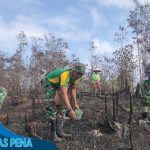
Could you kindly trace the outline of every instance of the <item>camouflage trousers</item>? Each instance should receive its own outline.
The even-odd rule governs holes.
[[[141,107],[140,111],[143,112],[149,112],[150,107],[150,103],[144,102],[141,103]]]
[[[50,105],[45,107],[46,113],[46,118],[54,119],[58,116],[60,116],[64,117],[67,111],[68,110],[64,107],[66,106],[60,105],[56,105],[53,103],[51,104]]]

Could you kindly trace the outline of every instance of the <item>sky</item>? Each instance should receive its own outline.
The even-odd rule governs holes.
[[[24,31],[28,38],[35,37],[42,37],[44,34],[51,33],[58,38],[63,38],[69,45],[69,49],[67,53],[69,58],[73,53],[79,58],[81,62],[85,63],[89,63],[89,57],[88,55],[91,41],[94,41],[97,48],[96,47],[95,53],[109,55],[118,48],[118,44],[113,40],[115,39],[114,34],[118,30],[119,26],[127,27],[127,19],[129,15],[129,11],[135,7],[133,0],[0,0],[0,50],[9,54],[13,54],[17,48],[17,38],[16,38],[20,31]],[[140,3],[144,3],[150,0],[139,0]]]

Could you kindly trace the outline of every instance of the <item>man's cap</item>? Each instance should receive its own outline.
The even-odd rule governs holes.
[[[85,65],[81,63],[77,63],[73,68],[73,70],[79,73],[84,74],[86,69]]]

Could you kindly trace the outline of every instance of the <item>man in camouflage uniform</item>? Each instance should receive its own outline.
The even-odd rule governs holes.
[[[5,88],[1,87],[0,88],[0,111],[2,107],[2,106],[7,95],[7,90]]]
[[[51,72],[47,73],[45,80],[45,90],[47,98],[54,98],[54,101],[52,101],[51,105],[46,107],[46,115],[49,120],[50,120],[51,124],[51,128],[52,140],[55,142],[59,142],[62,140],[58,137],[71,137],[71,134],[65,134],[62,129],[64,124],[64,117],[66,112],[68,111],[71,118],[74,119],[76,118],[75,109],[79,109],[79,105],[77,101],[76,94],[76,85],[78,84],[79,80],[85,72],[85,65],[78,63],[73,68],[69,69],[59,68]],[[70,100],[73,100],[73,106],[71,106]]]
[[[148,111],[150,104],[150,50],[149,48],[146,52],[145,56],[143,57],[144,73],[144,81],[142,91],[143,98],[141,111],[142,119],[143,120],[146,122],[150,122],[148,120]]]

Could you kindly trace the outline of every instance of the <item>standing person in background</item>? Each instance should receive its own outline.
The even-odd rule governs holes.
[[[101,70],[98,68],[94,68],[92,72],[91,78],[92,80],[92,87],[96,95],[97,93],[98,91],[100,95],[101,93],[101,87],[102,83],[100,74]]]
[[[60,142],[62,137],[71,137],[71,134],[65,134],[62,129],[63,129],[65,113],[68,111],[69,112],[69,116],[73,119],[76,119],[76,116],[75,109],[79,109],[79,105],[76,96],[76,87],[78,83],[80,78],[82,77],[85,72],[85,65],[80,63],[78,63],[72,68],[59,68],[51,72],[48,72],[45,79],[45,90],[47,98],[52,99],[50,98],[54,98],[53,103],[49,104],[50,105],[46,107],[47,118],[50,120],[51,124],[51,130],[52,140],[55,142]],[[73,107],[71,104],[70,100],[73,100]]]

